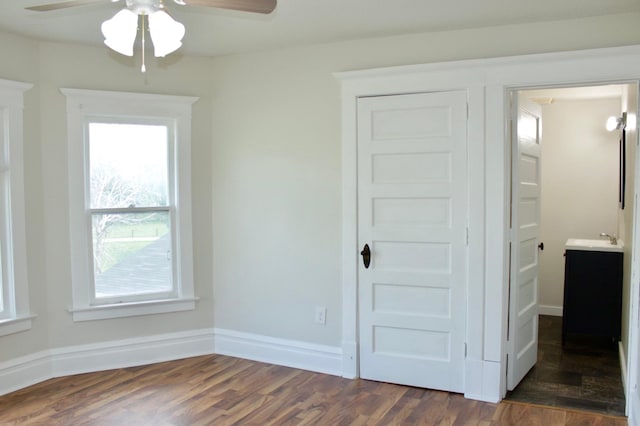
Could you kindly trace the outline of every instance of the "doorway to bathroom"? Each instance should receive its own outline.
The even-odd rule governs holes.
[[[627,126],[625,143],[620,129],[607,130],[605,125],[609,117],[619,117],[626,111],[633,120],[638,107],[636,82],[577,87],[516,90],[511,92],[513,110],[512,177],[514,181],[512,218],[517,235],[512,236],[511,303],[509,330],[514,348],[509,368],[512,375],[507,399],[539,404],[591,410],[614,415],[625,415],[625,389],[629,341],[630,279],[635,165],[635,131],[636,126]],[[618,236],[624,248],[620,338],[613,342],[587,338],[571,339],[562,342],[566,244],[569,239],[598,240],[601,233]],[[517,106],[533,102],[531,117],[539,113],[539,160],[521,150],[523,138],[517,127],[526,121]],[[535,198],[519,194],[518,190],[529,191],[533,185],[538,185]],[[517,316],[527,309],[535,312],[537,304],[537,314]],[[535,234],[531,238],[518,236],[533,229]],[[512,377],[519,368],[520,376]],[[515,357],[525,353],[521,360]],[[585,312],[594,315],[598,312]]]

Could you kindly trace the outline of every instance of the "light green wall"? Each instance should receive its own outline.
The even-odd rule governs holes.
[[[210,59],[186,57],[164,70],[148,63],[148,75],[141,74],[136,66],[122,65],[112,59],[110,53],[100,48],[43,43],[40,50],[40,69],[42,148],[44,202],[46,207],[44,244],[47,249],[46,271],[48,294],[50,345],[55,347],[211,327],[212,293],[210,261],[211,257],[211,194],[210,187],[211,129],[210,125],[211,109],[210,82],[208,71]],[[104,90],[137,91],[178,95],[199,96],[200,100],[193,107],[192,134],[192,196],[195,201],[193,211],[195,283],[195,290],[200,299],[196,311],[108,320],[74,323],[66,309],[71,304],[68,209],[67,201],[66,99],[59,91],[60,87]]]
[[[34,88],[27,93],[25,113],[25,153],[29,272],[32,310],[38,315],[32,330],[0,338],[0,362],[9,359],[46,349],[212,327],[213,292],[211,263],[212,253],[211,216],[211,111],[210,78],[211,58],[183,57],[169,67],[151,62],[147,76],[140,73],[137,65],[117,62],[105,49],[52,43],[40,43],[0,33],[0,52],[3,57],[16,58],[16,62],[0,61],[0,78],[34,83]],[[67,177],[66,98],[58,91],[61,87],[142,92],[197,96],[201,98],[193,107],[192,173],[193,195],[196,206],[193,210],[195,265],[196,294],[200,297],[196,311],[101,321],[74,323],[68,310],[71,304],[71,290]]]
[[[42,180],[42,164],[40,138],[40,86],[35,86],[25,93],[24,114],[24,150],[26,231],[28,255],[27,263],[29,284],[30,304],[31,310],[41,315],[33,321],[33,327],[29,332],[19,333],[0,337],[0,361],[40,351],[48,348],[47,309],[47,290],[45,269],[46,253],[42,241],[45,231]],[[3,58],[0,62],[0,78],[31,83],[36,83],[39,79],[38,60],[39,44],[32,40],[10,35],[0,35],[0,53]]]
[[[0,338],[0,361],[45,349],[215,326],[233,330],[336,346],[341,343],[341,188],[340,93],[332,72],[376,67],[521,54],[640,44],[640,27],[635,24],[640,15],[618,16],[360,40],[216,58],[176,56],[159,64],[149,63],[147,75],[140,74],[135,60],[124,60],[99,47],[37,42],[0,33],[0,77],[29,82],[36,85],[27,95],[26,128],[28,235],[29,265],[32,305],[38,316],[31,331]],[[193,95],[202,98],[194,106],[193,135],[193,200],[196,291],[201,300],[195,312],[78,323],[73,323],[67,310],[71,301],[67,198],[65,103],[59,87]],[[327,326],[312,323],[315,305],[327,306]]]
[[[610,46],[640,41],[640,31],[629,29],[633,17],[609,16],[604,18],[380,38],[218,58],[214,60],[212,82],[214,86],[213,129],[214,265],[215,323],[217,327],[338,346],[341,342],[341,246],[340,95],[339,86],[332,76],[332,72],[398,65]],[[328,306],[327,326],[313,324],[313,310],[316,305]],[[257,250],[262,256],[246,256],[247,250]]]
[[[623,293],[622,316],[622,342],[625,359],[629,360],[629,320],[631,309],[631,273],[633,242],[633,222],[636,207],[634,201],[636,165],[635,161],[636,157],[636,145],[633,141],[637,141],[637,128],[629,128],[626,132],[626,165],[625,188],[625,209],[619,212],[619,222],[620,228],[618,233],[623,241],[624,245]],[[630,84],[626,86],[622,100],[621,111],[625,111],[631,114],[637,114],[638,102],[638,86],[634,84]]]

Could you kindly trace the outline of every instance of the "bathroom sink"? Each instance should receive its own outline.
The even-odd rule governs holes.
[[[568,239],[565,246],[566,250],[600,251],[623,252],[623,245],[619,242],[616,244],[611,244],[609,240],[601,239],[597,239],[593,240],[589,239]]]

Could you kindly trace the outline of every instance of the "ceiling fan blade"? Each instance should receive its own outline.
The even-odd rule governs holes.
[[[25,9],[33,11],[42,12],[51,11],[61,9],[87,5],[98,3],[102,2],[104,0],[68,0],[70,1],[47,4],[38,6],[26,7]]]
[[[271,13],[275,8],[277,4],[277,0],[182,0],[186,5],[201,6],[242,11],[265,14]]]

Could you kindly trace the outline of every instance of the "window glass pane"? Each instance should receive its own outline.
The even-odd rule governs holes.
[[[10,205],[7,199],[10,193],[9,180],[9,168],[6,145],[5,121],[8,119],[6,111],[0,110],[0,168],[6,169],[0,175],[0,227],[6,228],[8,220],[11,216],[9,208]],[[9,293],[10,287],[14,284],[5,279],[3,268],[7,253],[3,253],[4,247],[7,243],[7,238],[6,231],[0,230],[0,318],[7,317],[10,303]]]
[[[8,291],[9,289],[7,284],[5,284],[4,276],[4,272],[2,266],[2,262],[0,262],[0,314],[6,311],[6,306],[8,299]],[[2,252],[2,246],[0,245],[0,260],[4,254]]]
[[[94,262],[95,290],[95,298],[105,298],[164,292],[169,292],[173,289],[172,280],[171,241],[169,212],[147,212],[145,213],[110,214],[100,214],[96,213],[92,215],[92,227]]]
[[[90,204],[91,208],[153,207],[168,205],[168,126],[156,125],[100,123],[89,123]]]
[[[15,302],[11,300],[10,291],[15,289],[10,287],[14,285],[10,277],[5,274],[10,268],[5,268],[9,261],[9,252],[4,250],[8,245],[9,232],[8,228],[11,215],[9,197],[10,192],[9,181],[9,170],[0,174],[0,317],[5,317],[9,316]]]
[[[8,296],[4,293],[8,293],[8,289],[4,282],[3,275],[2,266],[2,262],[0,262],[0,317],[2,317],[6,310],[5,305],[6,296]],[[2,259],[2,247],[0,243],[0,259]]]

